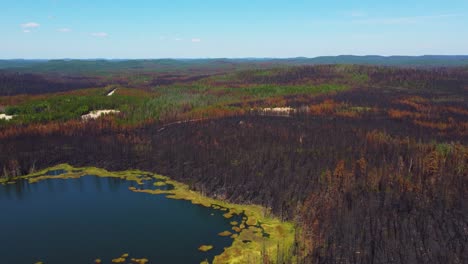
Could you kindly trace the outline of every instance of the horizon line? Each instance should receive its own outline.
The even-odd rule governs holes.
[[[71,57],[55,58],[0,58],[0,60],[8,61],[17,60],[34,60],[41,61],[64,60],[217,60],[221,59],[232,60],[247,59],[256,60],[274,60],[297,59],[312,59],[328,57],[379,57],[383,58],[402,57],[418,58],[419,57],[467,57],[468,59],[468,54],[434,54],[412,55],[378,55],[374,54],[364,55],[343,54],[339,55],[325,55],[309,57],[305,56],[283,57],[163,57],[155,58],[157,57],[135,58],[91,58],[93,57],[85,58],[75,58]]]

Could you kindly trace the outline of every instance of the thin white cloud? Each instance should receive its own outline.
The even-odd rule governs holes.
[[[95,37],[104,38],[109,36],[108,33],[102,32],[94,32],[96,33],[91,33],[91,35]]]
[[[39,24],[35,22],[29,22],[27,23],[21,24],[21,27],[24,28],[36,28],[40,27],[40,24]]]
[[[431,20],[436,20],[448,18],[460,17],[462,15],[456,14],[444,14],[440,15],[423,16],[401,17],[380,18],[368,19],[361,19],[352,21],[355,23],[362,24],[371,24],[392,25],[400,25],[413,24],[425,22]]]
[[[67,28],[61,28],[56,30],[59,32],[66,33],[71,32],[71,29]]]
[[[173,40],[178,41],[184,40],[181,38],[176,38]]]
[[[201,39],[199,38],[193,38],[192,37],[191,42],[196,43],[201,42]]]
[[[30,33],[31,31],[26,29],[22,31],[24,32],[22,33]]]

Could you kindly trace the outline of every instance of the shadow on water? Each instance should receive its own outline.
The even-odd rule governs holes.
[[[210,261],[232,243],[232,238],[219,236],[218,233],[231,229],[230,221],[234,219],[239,220],[239,216],[229,219],[223,217],[224,211],[194,205],[187,201],[169,199],[162,195],[130,192],[129,187],[166,190],[174,187],[170,185],[155,186],[155,179],[144,180],[142,185],[117,178],[104,178],[87,175],[77,179],[49,179],[30,184],[25,180],[12,184],[0,185],[0,207],[2,211],[0,226],[4,227],[0,239],[0,249],[1,263],[34,263],[38,260],[48,264],[61,263],[92,263],[98,257],[106,262],[125,253],[129,253],[133,257],[149,258],[150,263],[199,263],[206,259]],[[207,252],[197,250],[200,245],[214,245],[213,249]]]

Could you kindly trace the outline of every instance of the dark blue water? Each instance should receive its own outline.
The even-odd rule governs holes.
[[[85,176],[78,179],[53,179],[31,184],[25,181],[10,185],[0,186],[0,263],[11,264],[33,263],[40,260],[47,264],[93,263],[94,259],[99,258],[107,263],[125,253],[129,253],[130,257],[147,258],[153,263],[199,263],[204,259],[212,260],[214,256],[222,253],[224,247],[231,246],[232,238],[217,236],[219,232],[231,229],[230,222],[221,215],[225,212],[194,205],[187,201],[167,199],[162,195],[154,195],[142,193],[135,193],[128,190],[128,186],[136,186],[136,183],[114,178],[104,178],[92,176]],[[207,252],[199,252],[198,247],[203,244],[214,245],[214,249]]]

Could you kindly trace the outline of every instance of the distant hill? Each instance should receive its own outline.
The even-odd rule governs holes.
[[[374,55],[366,56],[340,55],[342,56],[327,56],[312,58],[298,58],[286,59],[295,64],[353,64],[370,65],[393,66],[425,67],[445,67],[464,66],[468,66],[468,55],[445,56],[439,55],[411,56],[391,56],[387,57]]]
[[[268,58],[254,58],[232,59],[225,58],[213,59],[163,59],[127,60],[123,59],[117,60],[94,59],[84,60],[67,59],[59,60],[25,60],[21,59],[13,60],[0,60],[0,70],[13,71],[27,73],[40,73],[73,74],[81,75],[85,74],[102,75],[113,73],[136,72],[148,72],[171,73],[178,72],[191,73],[195,74],[225,72],[235,70],[257,69],[286,66],[308,65],[331,64],[352,64],[409,67],[453,67],[468,66],[468,55],[446,56],[433,55],[421,56],[361,56],[343,55],[341,56],[327,56],[312,58],[307,58],[303,57],[282,59]]]

